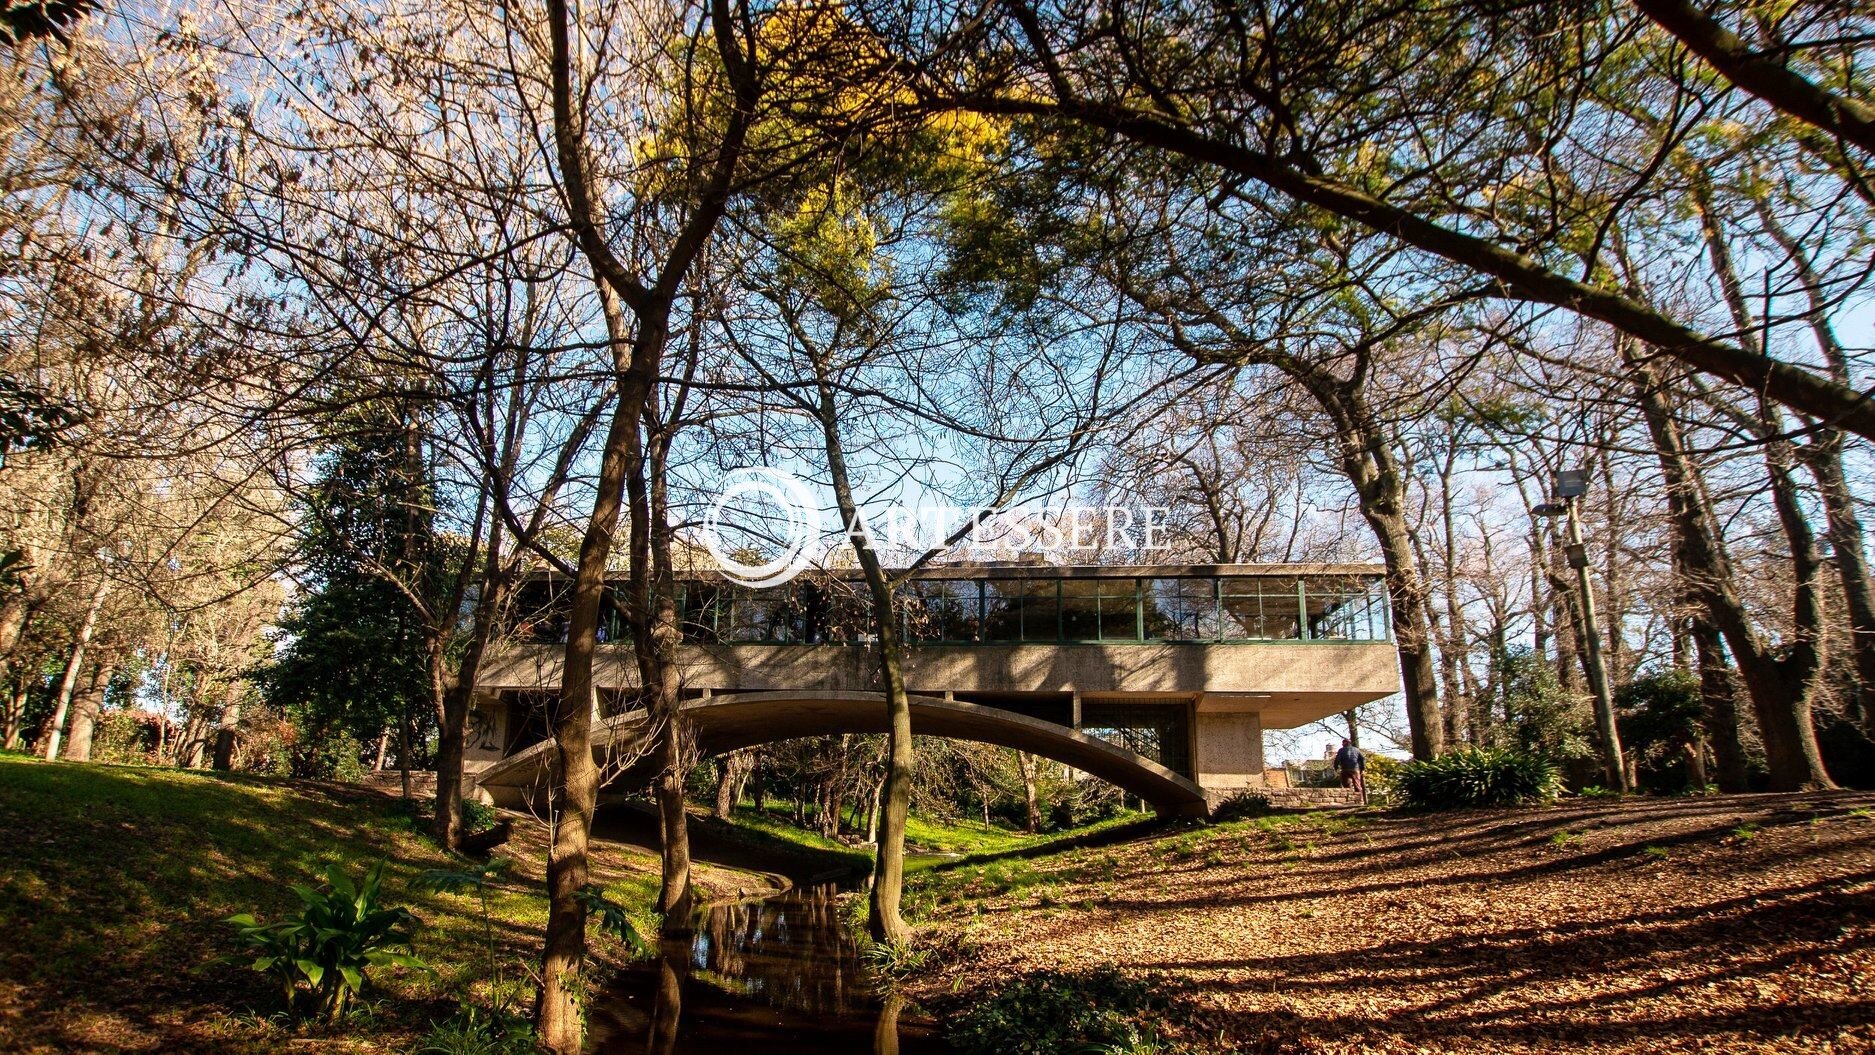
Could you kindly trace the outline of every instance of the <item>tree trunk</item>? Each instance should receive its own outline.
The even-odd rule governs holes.
[[[1641,404],[1667,486],[1670,519],[1674,527],[1677,562],[1691,594],[1699,599],[1728,645],[1753,704],[1765,744],[1773,790],[1795,790],[1809,786],[1829,786],[1811,726],[1809,694],[1817,667],[1813,637],[1805,641],[1804,623],[1815,618],[1814,569],[1798,568],[1799,641],[1784,661],[1777,660],[1759,634],[1735,589],[1731,571],[1698,481],[1698,471],[1685,452],[1677,423],[1652,365],[1630,361]],[[1773,492],[1786,532],[1802,530],[1786,513],[1789,476],[1773,471]],[[1797,562],[1810,563],[1798,546]]]
[[[1025,804],[1025,831],[1032,834],[1038,832],[1041,827],[1041,818],[1037,785],[1035,759],[1025,752],[1017,751],[1016,756],[1018,770],[1023,784]]]
[[[70,719],[70,734],[64,750],[64,758],[75,761],[89,761],[92,753],[97,723],[109,682],[115,670],[115,663],[108,661],[94,665],[86,689],[76,698]]]
[[[740,763],[741,752],[732,752],[717,758],[718,776],[712,813],[716,819],[726,821],[730,819],[736,799],[737,769]]]
[[[481,586],[473,612],[470,636],[456,673],[456,680],[445,692],[438,733],[435,839],[446,849],[458,849],[461,838],[461,810],[465,780],[463,769],[466,728],[482,663],[508,595],[511,570],[502,557],[499,530],[490,533]]]
[[[15,687],[8,701],[4,719],[4,729],[0,736],[6,750],[18,750],[20,743],[21,729],[29,694],[28,685],[21,683]]]
[[[219,717],[212,760],[213,768],[219,771],[231,771],[234,767],[234,757],[238,739],[237,732],[241,714],[240,693],[237,685],[229,684],[226,696],[226,702]]]
[[[45,757],[49,760],[58,759],[63,729],[78,675],[110,585],[108,577],[101,577],[86,615],[78,631],[58,689],[47,742]]]
[[[1402,686],[1414,758],[1431,759],[1444,749],[1438,690],[1438,676],[1431,644],[1430,618],[1425,587],[1414,554],[1411,530],[1405,512],[1404,479],[1378,425],[1366,417],[1364,404],[1343,392],[1339,410],[1331,409],[1341,445],[1343,468],[1355,488],[1362,513],[1376,537],[1386,569],[1386,582],[1393,612],[1393,629],[1402,672]]]
[[[388,728],[381,732],[375,754],[374,771],[382,773],[388,761],[389,742],[391,734]]]
[[[1793,476],[1794,446],[1784,430],[1781,413],[1761,394],[1756,419],[1739,413],[1746,426],[1757,434],[1779,524],[1790,547],[1793,576],[1793,634],[1781,650],[1773,648],[1743,616],[1718,615],[1722,633],[1733,620],[1749,644],[1728,637],[1742,675],[1760,709],[1758,715],[1775,790],[1833,786],[1822,765],[1811,719],[1811,702],[1824,671],[1823,613],[1820,594],[1821,558]],[[1767,353],[1756,333],[1757,321],[1751,312],[1704,174],[1690,184],[1713,271],[1743,345],[1750,351]]]
[[[31,607],[25,589],[19,588],[8,593],[0,605],[0,683],[4,683],[12,673],[13,655],[25,626]]]
[[[583,538],[572,588],[560,694],[552,715],[555,761],[550,808],[553,831],[546,870],[549,902],[536,1021],[541,1045],[557,1055],[578,1055],[583,1046],[583,1016],[579,1002],[584,989],[583,968],[586,946],[586,906],[580,895],[589,882],[589,842],[600,777],[592,755],[592,729],[596,698],[593,669],[599,615],[605,588],[605,573],[620,512],[628,448],[637,431],[641,407],[620,397],[615,407],[603,449],[593,506]],[[616,305],[608,313],[614,342],[622,339],[616,328]],[[566,32],[563,20],[555,32]]]
[[[891,945],[906,945],[912,935],[900,911],[904,872],[905,831],[909,813],[912,770],[915,764],[910,707],[903,677],[898,623],[895,614],[892,588],[881,561],[863,530],[856,530],[848,537],[870,592],[887,716],[887,771],[883,788],[875,873],[870,891],[868,930],[874,940]],[[848,476],[833,390],[822,361],[814,360],[819,399],[817,407],[833,489],[843,525],[859,525],[858,510]]]
[[[1858,687],[1850,702],[1868,733],[1875,736],[1875,573],[1871,572],[1866,549],[1866,533],[1843,465],[1845,436],[1837,429],[1819,428],[1801,456],[1816,480],[1826,519],[1826,535],[1833,553],[1848,616],[1850,646]],[[1799,241],[1789,234],[1761,195],[1755,204],[1766,231],[1778,243],[1797,272],[1807,297],[1809,325],[1831,376],[1844,384],[1851,380],[1848,353],[1836,336],[1831,319],[1832,308],[1823,283]]]
[[[634,438],[629,443],[627,485],[631,511],[632,599],[634,647],[653,731],[653,748],[657,774],[654,789],[660,820],[661,880],[657,908],[671,930],[687,928],[693,899],[684,780],[689,768],[689,737],[682,705],[678,650],[682,640],[681,621],[675,605],[665,471],[670,432],[655,432],[648,450]],[[662,347],[662,321],[658,322],[656,341]]]
[[[1702,725],[1714,758],[1714,775],[1721,791],[1736,793],[1748,791],[1747,757],[1740,735],[1743,718],[1737,709],[1736,684],[1731,669],[1726,662],[1721,637],[1707,616],[1694,619],[1692,634],[1697,654],[1702,703]]]

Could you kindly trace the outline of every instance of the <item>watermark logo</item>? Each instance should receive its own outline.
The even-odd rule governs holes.
[[[716,500],[712,503],[701,527],[701,541],[724,575],[735,583],[752,588],[779,586],[791,580],[813,561],[812,547],[821,535],[820,511],[811,490],[797,476],[782,470],[758,467],[733,470],[722,479]],[[731,545],[732,532],[747,530],[749,517],[759,518],[764,524],[763,535],[775,541],[780,553],[769,561],[750,560],[748,549]]]
[[[972,508],[941,504],[923,504],[915,506],[896,505],[856,516],[856,523],[843,525],[845,538],[864,538],[871,547],[914,559],[929,552],[962,549],[973,559],[1032,554],[1067,555],[1106,552],[1148,553],[1173,548],[1166,539],[1168,507],[1066,505],[1046,508]],[[700,541],[728,580],[749,588],[782,586],[812,564],[822,537],[821,515],[812,487],[789,471],[770,468],[740,468],[725,475],[703,521]],[[777,553],[765,561],[760,554]]]

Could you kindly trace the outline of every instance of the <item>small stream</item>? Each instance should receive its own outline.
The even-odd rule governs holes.
[[[835,884],[796,889],[760,901],[708,906],[698,912],[691,936],[664,938],[659,957],[627,969],[594,1003],[588,1020],[593,1052],[638,1055],[694,1055],[760,1051],[766,1055],[935,1055],[946,1051],[931,1020],[905,1007],[900,997],[882,993],[871,982],[839,904]]]

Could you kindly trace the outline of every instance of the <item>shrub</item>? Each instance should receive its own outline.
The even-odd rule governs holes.
[[[1165,1002],[1149,984],[1108,969],[1080,974],[1045,969],[1030,974],[987,1000],[952,1018],[946,1034],[957,1055],[1052,1055],[1059,1052],[1125,1049],[1139,1040],[1141,1021],[1148,1013],[1164,1009]]]
[[[1430,760],[1411,762],[1401,767],[1396,782],[1406,806],[1424,809],[1510,806],[1554,799],[1561,785],[1557,767],[1546,758],[1528,752],[1465,747]]]
[[[494,807],[473,799],[464,798],[461,804],[461,817],[462,829],[465,834],[482,832],[494,828],[500,821],[500,814]]]
[[[1271,808],[1271,802],[1267,795],[1262,792],[1251,789],[1247,789],[1233,794],[1220,803],[1218,807],[1212,811],[1212,819],[1217,822],[1226,822],[1262,816],[1268,814]]]
[[[257,954],[251,969],[269,976],[280,986],[290,1014],[302,991],[310,992],[315,1010],[330,1021],[339,1018],[368,983],[367,973],[372,967],[393,966],[427,969],[411,952],[410,929],[416,918],[404,907],[386,908],[379,905],[379,889],[385,862],[379,861],[357,885],[336,865],[329,868],[323,890],[299,885],[292,888],[303,904],[300,914],[281,922],[263,925],[248,913],[232,917],[227,921],[239,929],[239,941]]]

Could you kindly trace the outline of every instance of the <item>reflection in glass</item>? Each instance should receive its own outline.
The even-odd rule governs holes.
[[[1218,633],[1216,578],[1166,578],[1146,580],[1144,622],[1147,640],[1186,641],[1216,640]]]
[[[915,580],[907,584],[904,594],[906,636],[909,640],[940,642],[968,642],[978,640],[979,626],[980,583],[976,580]]]
[[[1051,579],[991,579],[984,583],[984,615],[982,640],[1002,642],[1052,642],[1057,640],[1059,632],[1058,581]]]

